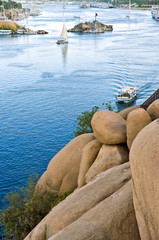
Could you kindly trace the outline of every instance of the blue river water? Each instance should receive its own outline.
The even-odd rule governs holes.
[[[42,175],[52,157],[73,138],[72,134],[75,129],[74,125],[77,117],[82,111],[90,110],[94,105],[98,106],[102,109],[102,104],[111,101],[112,105],[115,106],[115,96],[119,88],[126,86],[135,85],[138,90],[138,98],[134,104],[142,104],[159,86],[159,69],[158,65],[159,61],[159,22],[154,21],[151,17],[150,10],[131,10],[131,18],[126,18],[128,9],[80,9],[78,5],[68,5],[64,11],[67,29],[71,28],[78,23],[74,16],[79,16],[82,22],[94,20],[95,10],[98,13],[97,20],[109,25],[113,25],[113,31],[100,34],[88,34],[68,33],[68,45],[57,45],[56,41],[61,32],[63,18],[62,13],[63,11],[61,3],[54,6],[40,6],[42,11],[42,15],[35,17],[29,17],[27,21],[19,22],[34,30],[43,29],[50,33],[46,35],[38,35],[0,36],[0,202],[5,194],[25,184],[29,176],[35,173]]]

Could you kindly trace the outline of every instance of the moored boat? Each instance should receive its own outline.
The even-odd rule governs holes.
[[[136,99],[137,95],[136,91],[136,87],[125,87],[127,88],[123,88],[117,91],[120,93],[116,96],[116,101],[119,103],[127,103],[132,102]]]
[[[13,31],[9,30],[0,29],[0,35],[8,35],[12,33],[12,32]]]
[[[159,21],[159,7],[152,7],[151,12],[152,18],[156,20],[157,21]]]

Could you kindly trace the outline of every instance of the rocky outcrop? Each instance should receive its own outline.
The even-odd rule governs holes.
[[[46,174],[41,178],[45,178],[45,181],[44,179],[40,179],[38,183],[38,190],[42,192],[47,191],[60,194],[68,191],[72,191],[77,187],[77,183],[79,171],[80,163],[82,155],[83,149],[87,144],[93,140],[94,140],[94,134],[90,133],[91,134],[84,134],[79,136],[74,139],[69,143],[59,152],[53,158],[50,162],[47,169]],[[46,184],[44,187],[44,183]]]
[[[72,28],[67,31],[70,32],[79,32],[94,33],[104,33],[106,31],[111,31],[113,30],[113,26],[111,25],[106,25],[96,20],[97,21],[90,22],[80,23],[76,25]]]
[[[131,187],[131,181],[130,181],[112,195],[101,202],[93,208],[83,215],[77,220],[50,238],[48,240],[62,240],[66,239],[73,240],[108,240],[106,239],[117,240],[121,239],[124,240],[139,240],[140,238],[139,234],[133,205]],[[80,228],[83,231],[79,231]]]
[[[87,183],[94,178],[97,174],[106,170],[117,165],[119,165],[129,161],[129,152],[126,145],[122,144],[123,145],[105,145],[103,144],[99,152],[97,157],[94,162],[91,166],[87,172],[85,176],[85,182]]]
[[[137,106],[134,106],[127,108],[123,110],[118,113],[121,117],[122,115],[122,119],[123,117],[126,121],[127,119],[127,117],[130,112],[140,107],[140,105],[135,105]]]
[[[44,30],[40,30],[34,31],[28,28],[22,27],[23,28],[18,28],[16,32],[14,33],[19,34],[33,35],[38,34],[48,34],[48,32]]]
[[[96,138],[95,140],[94,140],[90,142],[84,147],[81,160],[79,173],[78,180],[78,187],[81,187],[86,184],[85,180],[85,176],[88,170],[95,160],[100,149],[102,145]]]
[[[155,240],[159,239],[159,207],[158,203],[159,195],[159,138],[159,119],[157,119],[144,128],[140,132],[135,139],[132,145],[130,152],[130,161],[132,174],[133,184],[133,197],[137,220],[141,237],[142,240],[151,240],[149,239]]]
[[[94,115],[91,122],[94,134],[84,134],[74,139],[68,144],[51,160],[46,171],[39,180],[36,188],[42,195],[49,191],[60,194],[66,191],[75,191],[62,202],[51,210],[49,214],[39,223],[24,240],[61,240],[65,239],[74,240],[121,240],[139,240],[138,224],[142,240],[159,239],[159,232],[158,228],[159,220],[159,209],[158,205],[159,191],[158,185],[159,179],[158,169],[159,161],[159,119],[154,120],[158,115],[158,100],[148,107],[147,113],[144,109],[137,107],[128,109],[119,113],[115,113],[105,110],[97,111]],[[133,189],[133,199],[132,201],[131,177],[131,172],[129,166],[129,159],[131,164]],[[136,223],[135,213],[138,219]],[[133,205],[134,200],[135,212]]]
[[[79,8],[90,8],[85,4],[84,4]]]
[[[137,135],[141,130],[142,129],[151,122],[151,119],[146,111],[142,108],[138,108],[138,109],[132,111],[128,114],[127,123],[127,145],[130,150],[132,144],[134,140]]]
[[[44,240],[48,239],[55,234],[78,219],[84,214],[96,206],[101,202],[102,203],[104,199],[110,198],[108,202],[112,199],[113,194],[121,188],[127,182],[131,179],[131,174],[130,170],[129,163],[126,163],[119,166],[114,167],[98,175],[98,177],[88,184],[81,188],[76,190],[62,202],[51,210],[51,211],[33,230],[24,240]],[[105,218],[105,222],[107,222],[108,218]],[[123,231],[119,226],[119,230]],[[129,231],[129,227],[128,229],[124,231]],[[133,211],[132,207],[131,209],[132,213]],[[71,236],[75,238],[75,235]],[[70,239],[68,238],[62,238],[65,239]],[[113,222],[112,229],[114,225]],[[109,209],[110,214],[111,210]],[[137,240],[138,238],[134,239]],[[131,192],[131,186],[130,189]]]
[[[158,118],[159,118],[159,99],[158,99],[152,103],[147,109],[147,111],[150,116],[152,120],[154,120]]]
[[[95,137],[101,142],[104,144],[116,144],[125,143],[126,141],[126,123],[124,119],[118,114],[110,111],[104,110],[99,110],[101,111],[97,111],[93,116],[91,123]]]
[[[46,192],[47,194],[46,181],[46,173],[48,172],[45,171],[38,181],[36,185],[36,191],[37,191],[43,196]]]
[[[36,33],[39,34],[48,34],[48,32],[44,30],[37,30]]]

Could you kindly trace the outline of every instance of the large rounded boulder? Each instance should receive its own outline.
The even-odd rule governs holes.
[[[151,119],[147,112],[142,108],[139,108],[135,110],[130,112],[127,118],[127,143],[129,150],[131,147],[132,143],[137,135],[141,130],[143,128],[151,122]]]
[[[64,200],[54,207],[52,209],[48,214],[32,231],[24,240],[47,240],[54,235],[77,220],[86,213],[92,209],[104,200],[110,197],[113,201],[112,195],[128,182],[131,178],[131,173],[129,163],[126,163],[121,165],[114,167],[102,173],[95,179],[86,185],[81,188],[77,189]],[[115,202],[113,207],[113,202],[111,208],[107,208],[106,212],[109,209],[109,213],[111,216],[111,209],[113,210],[116,209],[121,217],[122,214],[120,204],[118,209]],[[114,228],[114,223],[113,219],[109,220],[109,217],[105,219],[105,223],[108,221],[112,223],[110,230],[113,234]],[[119,231],[126,231],[121,227],[123,226],[120,222],[116,215],[114,210],[114,218],[118,220],[121,225],[119,227]],[[63,240],[70,240],[71,236],[74,240],[76,238],[77,232],[67,238],[63,237]],[[123,211],[133,211],[135,210],[129,208],[126,210],[126,206],[124,206],[126,203],[123,202]],[[83,226],[78,228],[78,232],[83,233]],[[131,216],[129,219],[125,219],[125,223],[131,219]],[[131,193],[131,185],[129,189]],[[130,230],[134,231],[134,227],[133,229]],[[121,198],[121,203],[123,200]],[[129,229],[126,230],[130,231]],[[104,220],[104,214],[103,217]]]
[[[94,162],[86,173],[85,178],[86,183],[87,183],[91,180],[98,174],[117,165],[119,165],[129,161],[129,152],[127,147],[126,144],[116,145],[107,145],[103,144],[99,152],[97,157]]]
[[[131,186],[131,180],[116,192],[106,199],[105,199],[78,219],[58,233],[50,238],[49,240],[65,240],[63,239],[72,240],[109,240],[107,239],[116,240],[140,240],[138,228],[135,216],[134,206],[133,206]]]
[[[117,113],[105,110],[99,110],[101,111],[97,111],[93,116],[91,123],[95,137],[101,142],[105,144],[116,144],[125,143],[126,141],[126,121]]]
[[[130,152],[130,162],[132,174],[133,184],[133,198],[137,219],[138,224],[141,237],[142,240],[158,240],[159,238],[159,194],[159,118],[142,129],[135,139],[132,145]]]
[[[65,192],[72,191],[77,187],[77,183],[78,177],[81,158],[84,147],[90,142],[95,139],[93,132],[88,134],[84,134],[79,136],[75,138],[71,141],[61,150],[55,155],[48,165],[46,173],[41,177],[38,183],[38,189],[40,193],[40,188],[43,195],[44,191],[51,192],[61,194]],[[43,185],[46,184],[46,186]]]
[[[117,113],[124,118],[126,121],[127,119],[127,117],[130,112],[140,107],[140,105],[137,105],[130,107],[123,110]]]
[[[83,187],[81,186],[85,185],[85,175],[92,164],[96,158],[99,151],[102,145],[102,143],[101,143],[96,139],[90,142],[84,147],[82,155],[82,159],[81,160],[79,173],[78,180],[78,187]]]
[[[154,120],[158,118],[159,118],[159,99],[155,100],[147,109],[147,111],[150,116],[152,120]]]

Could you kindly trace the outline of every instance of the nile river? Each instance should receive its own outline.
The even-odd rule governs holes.
[[[138,90],[138,98],[134,104],[142,104],[159,86],[159,22],[154,21],[151,17],[150,10],[132,10],[130,19],[126,18],[128,10],[124,9],[81,9],[76,5],[68,5],[64,11],[67,29],[71,28],[77,23],[77,19],[73,16],[80,16],[82,22],[94,20],[96,10],[98,14],[97,20],[109,25],[113,25],[114,31],[101,34],[88,34],[68,33],[69,42],[68,45],[57,45],[56,41],[62,29],[62,7],[59,3],[54,6],[41,6],[42,15],[37,17],[29,17],[27,22],[24,21],[19,24],[27,24],[32,30],[44,29],[50,33],[47,35],[39,35],[0,36],[0,149],[0,201],[7,192],[25,184],[28,177],[34,173],[42,174],[53,156],[73,138],[72,134],[74,129],[75,120],[82,111],[90,110],[95,105],[102,108],[102,104],[111,101],[115,107],[115,96],[119,88],[131,85],[135,85]]]

